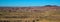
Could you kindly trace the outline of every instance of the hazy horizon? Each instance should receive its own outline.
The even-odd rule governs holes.
[[[0,6],[10,6],[17,7],[24,6],[22,7],[31,6],[40,6],[51,5],[55,5],[60,6],[60,0],[0,0]]]

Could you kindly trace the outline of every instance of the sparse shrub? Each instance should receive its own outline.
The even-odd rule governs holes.
[[[0,14],[1,17],[3,15],[1,14]]]
[[[32,21],[35,22],[35,20]]]

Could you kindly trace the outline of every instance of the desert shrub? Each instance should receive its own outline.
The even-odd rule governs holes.
[[[3,21],[5,22],[9,22],[11,21],[5,20]]]
[[[15,16],[5,16],[5,18],[18,18]]]
[[[17,21],[13,21],[16,22],[22,22],[22,20],[15,20]]]
[[[29,16],[21,16],[18,18],[29,18]]]
[[[35,22],[35,20],[32,21]]]
[[[1,17],[3,15],[1,14],[0,14]]]
[[[39,21],[39,19],[36,19],[36,21]]]
[[[24,21],[27,22],[31,22],[28,20]]]
[[[11,12],[11,10],[8,11]]]

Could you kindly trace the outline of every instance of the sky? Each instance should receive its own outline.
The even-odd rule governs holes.
[[[0,0],[0,6],[39,6],[50,5],[56,5],[60,6],[60,0]]]

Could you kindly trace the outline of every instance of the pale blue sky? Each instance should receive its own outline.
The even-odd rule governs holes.
[[[60,6],[60,0],[0,0],[0,6],[39,6],[50,5],[56,5]]]

